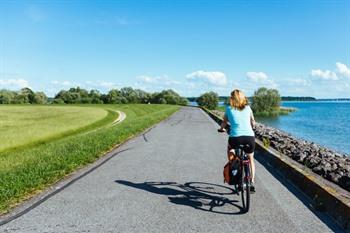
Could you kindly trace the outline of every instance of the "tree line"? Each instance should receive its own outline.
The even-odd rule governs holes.
[[[60,104],[118,104],[141,103],[166,104],[183,105],[187,105],[187,99],[170,89],[159,92],[150,93],[139,89],[134,89],[130,87],[126,87],[119,89],[112,89],[106,95],[97,90],[87,90],[79,87],[75,87],[68,90],[62,90],[57,93],[53,99],[49,99],[43,92],[34,92],[29,88],[23,88],[19,91],[0,90],[0,104],[43,104],[47,103]]]
[[[48,99],[44,92],[34,92],[29,88],[23,88],[19,91],[18,91],[4,90],[6,89],[0,90],[0,104],[46,104]]]
[[[317,99],[313,97],[305,96],[306,97],[302,96],[282,96],[281,99],[283,101],[316,101]]]

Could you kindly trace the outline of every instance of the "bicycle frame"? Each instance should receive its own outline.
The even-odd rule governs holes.
[[[246,174],[244,178],[246,180],[251,180],[251,176],[250,167],[251,166],[249,157],[246,155],[242,149],[237,149],[236,148],[235,153],[238,157],[240,160],[240,168],[241,170],[245,169],[245,174]]]

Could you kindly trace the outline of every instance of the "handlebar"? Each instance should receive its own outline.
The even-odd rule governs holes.
[[[225,129],[221,129],[221,128],[217,130],[219,133],[222,133],[227,131]]]

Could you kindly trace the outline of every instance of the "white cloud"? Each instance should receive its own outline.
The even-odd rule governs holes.
[[[228,82],[226,75],[222,72],[217,71],[211,72],[199,70],[194,72],[193,72],[186,75],[187,80],[200,81],[207,83],[217,86],[226,86]]]
[[[0,89],[4,88],[7,89],[16,89],[20,88],[29,87],[29,85],[28,81],[20,78],[19,79],[15,79],[11,78],[12,79],[0,79]]]
[[[268,75],[267,77],[266,73],[262,72],[247,72],[246,75],[247,78],[252,81],[257,82],[263,82],[268,80]]]
[[[338,80],[337,74],[335,72],[328,70],[322,71],[324,70],[316,69],[312,69],[311,72],[311,76],[314,77],[319,78],[323,80]]]
[[[143,82],[148,83],[150,84],[158,82],[157,81],[157,80],[156,78],[144,75],[137,77],[137,79]]]
[[[138,80],[145,84],[155,84],[159,85],[168,86],[180,84],[180,82],[170,79],[167,75],[157,76],[152,76],[142,75],[137,77]]]
[[[273,88],[277,88],[278,86],[278,85],[274,80],[270,79],[266,73],[262,72],[247,72],[246,75],[246,77],[251,83],[245,85],[247,86],[251,89],[255,89],[261,87]]]
[[[317,69],[312,69],[310,74],[313,78],[314,77],[324,80],[341,80],[345,77],[350,78],[350,70],[348,66],[340,62],[336,62],[334,71]]]
[[[182,92],[184,89],[183,83],[180,82],[172,79],[168,77],[169,76],[165,74],[163,75],[157,76],[141,75],[135,78],[138,80],[134,83],[133,87],[139,89],[149,92],[158,92],[166,89],[179,90],[178,92],[181,96],[183,94]]]
[[[345,64],[338,62],[336,64],[336,71],[339,75],[350,78],[350,70]]]

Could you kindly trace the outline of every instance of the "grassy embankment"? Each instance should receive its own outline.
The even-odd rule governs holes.
[[[292,112],[296,111],[296,109],[295,108],[279,107],[280,108],[276,108],[270,111],[254,112],[254,116],[259,117],[276,117],[282,115],[287,115]]]
[[[254,116],[259,117],[275,117],[281,115],[287,115],[291,112],[293,112],[297,110],[294,108],[281,107],[283,106],[280,107],[271,111],[254,112]],[[223,106],[218,106],[217,109],[219,111],[225,112],[225,107]]]
[[[11,106],[5,105],[0,107],[0,152],[18,149],[22,147],[28,148],[29,146],[33,146],[62,137],[102,125],[112,119],[117,117],[115,112],[109,112],[102,108],[71,106],[21,106],[13,105]]]
[[[178,106],[160,105],[97,105],[88,107],[70,106],[0,106],[0,137],[5,143],[1,143],[0,152],[0,213],[4,213],[19,202],[32,196],[77,169],[94,161],[116,145],[162,120],[180,108]],[[112,125],[113,120],[117,117],[116,109],[125,112],[128,117],[120,124]]]

